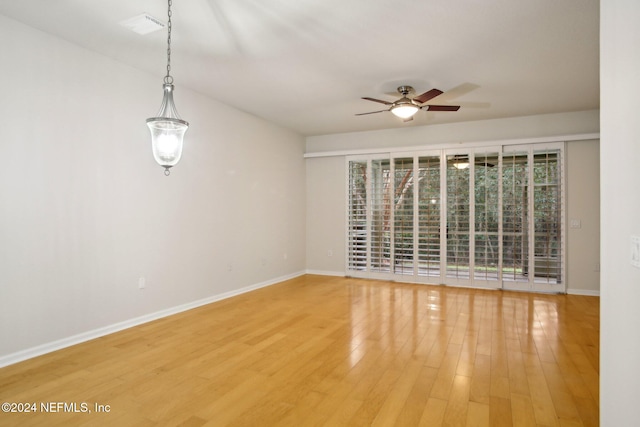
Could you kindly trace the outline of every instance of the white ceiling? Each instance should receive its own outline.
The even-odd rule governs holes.
[[[176,86],[176,103],[180,112],[179,88],[183,85],[224,103],[307,135],[314,135],[583,110],[599,109],[599,0],[186,0],[173,0],[172,71]],[[121,26],[119,22],[145,12],[166,22],[167,2],[163,0],[0,0],[1,14],[158,76],[160,86],[166,67],[166,30],[141,36]],[[438,103],[464,104],[458,112],[418,112],[415,121],[405,123],[388,112],[358,117],[354,114],[383,109],[384,105],[360,99],[365,96],[393,101],[398,98],[396,87],[404,84],[413,86],[418,94],[435,87],[445,92]],[[447,97],[446,91],[459,87],[457,98]],[[463,106],[473,102],[490,103],[485,107]]]

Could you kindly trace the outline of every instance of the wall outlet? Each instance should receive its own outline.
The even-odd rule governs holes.
[[[146,287],[146,278],[144,277],[139,277],[138,284],[138,288],[141,289],[145,289]]]
[[[581,227],[581,220],[579,219],[570,219],[569,224],[570,228],[575,229],[580,229]]]
[[[334,256],[333,255],[333,251],[332,250],[328,250],[327,252],[327,256],[330,257]]]

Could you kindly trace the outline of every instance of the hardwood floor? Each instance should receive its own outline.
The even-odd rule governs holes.
[[[0,413],[0,426],[101,426],[105,425],[262,426],[597,426],[599,421],[599,301],[597,297],[531,294],[418,285],[307,275],[0,369],[0,402],[36,403],[38,413]],[[44,414],[42,406],[59,410]]]

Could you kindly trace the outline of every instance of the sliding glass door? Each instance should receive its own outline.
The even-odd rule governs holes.
[[[416,215],[417,229],[417,273],[421,280],[439,279],[441,275],[441,249],[443,245],[441,233],[441,164],[440,155],[437,153],[433,155],[420,156],[417,161],[418,193]]]
[[[446,235],[445,247],[446,251],[444,270],[448,283],[470,285],[470,271],[471,265],[470,261],[471,249],[470,245],[471,227],[471,212],[470,171],[469,154],[451,154],[443,157],[446,161],[445,177],[446,181],[445,192],[446,202],[445,206],[446,214],[446,221],[445,225]]]
[[[517,288],[519,283],[528,284],[529,280],[528,274],[529,262],[529,224],[530,220],[529,181],[529,156],[527,151],[516,151],[502,154],[502,205],[501,209],[502,217],[502,266],[501,270],[503,281],[508,282],[508,288]]]
[[[523,146],[446,150],[365,158],[348,158],[349,172],[347,262],[347,275],[405,281],[464,286],[558,292],[564,292],[564,217],[562,160],[563,144],[540,146]]]
[[[473,190],[474,198],[473,250],[474,254],[473,261],[473,273],[475,281],[496,282],[500,279],[500,246],[499,242],[501,218],[500,213],[500,184],[501,180],[500,167],[500,157],[497,151],[486,152],[474,154]]]

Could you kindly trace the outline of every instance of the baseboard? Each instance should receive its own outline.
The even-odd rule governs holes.
[[[567,289],[567,294],[572,295],[591,296],[595,296],[599,297],[600,295],[600,291],[598,290],[592,290],[572,289]]]
[[[570,295],[593,296],[600,297],[600,292],[601,291],[597,290],[568,289],[565,293]],[[306,270],[306,274],[320,275],[329,276],[346,277],[346,274],[344,272],[340,272],[317,270]],[[499,290],[499,288],[492,288],[472,287],[461,285],[445,285],[434,283],[433,284],[427,283],[422,283],[407,281],[409,282],[404,282],[400,281],[399,283],[424,284],[434,286],[445,286],[478,289]],[[529,290],[524,290],[524,292],[532,292]],[[385,278],[380,280],[386,280]]]
[[[306,270],[306,274],[318,275],[329,276],[345,277],[345,273],[343,272],[326,271],[322,270]]]
[[[106,326],[23,350],[0,357],[0,368],[7,366],[68,347],[75,345],[146,323],[205,305],[275,284],[304,275],[306,271],[301,271],[262,282],[235,290],[212,296],[159,311]]]

